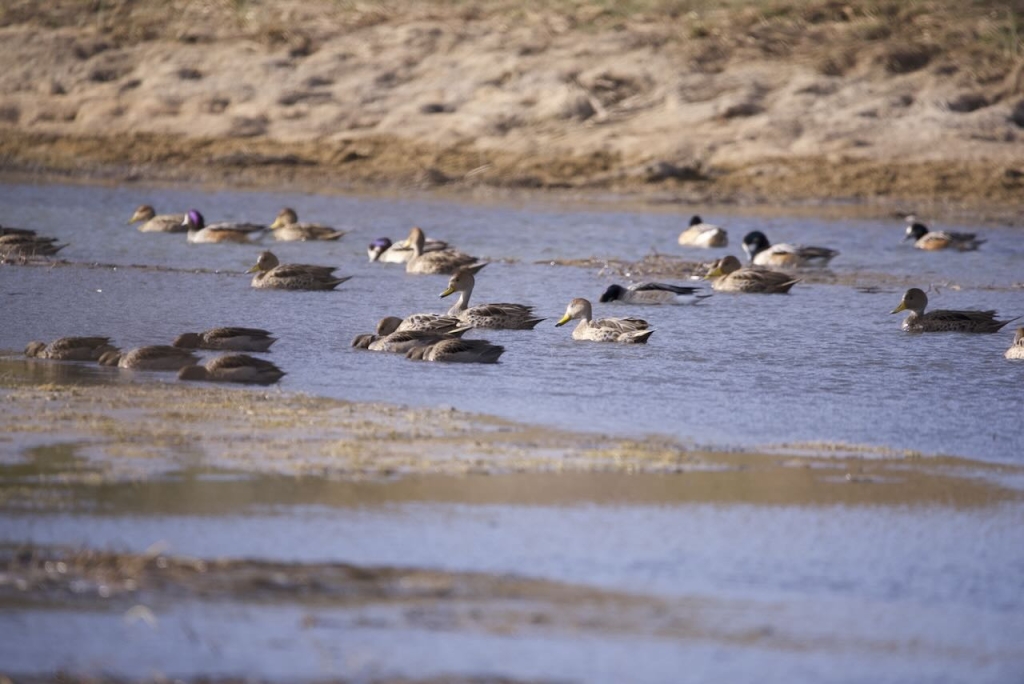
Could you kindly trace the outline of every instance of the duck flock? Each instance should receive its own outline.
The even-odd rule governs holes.
[[[496,363],[505,351],[503,346],[464,336],[473,329],[530,330],[543,321],[529,305],[513,303],[470,304],[477,277],[487,263],[464,253],[441,240],[428,239],[421,227],[413,227],[405,240],[375,239],[366,250],[371,262],[403,265],[407,274],[450,274],[449,284],[440,297],[458,296],[447,313],[415,313],[402,318],[389,316],[380,320],[374,332],[356,336],[351,345],[365,350],[406,354],[409,359],[441,362]],[[89,362],[129,369],[177,372],[180,379],[268,384],[277,382],[285,373],[272,362],[251,354],[269,352],[276,338],[266,330],[243,327],[222,327],[202,332],[182,333],[169,345],[150,345],[122,352],[106,337],[63,337],[48,343],[30,342],[24,352],[31,358]],[[703,273],[713,291],[731,293],[784,294],[801,281],[799,270],[825,267],[840,253],[825,247],[770,243],[762,231],[751,231],[741,242],[748,264],[731,255],[707,263]],[[149,204],[138,207],[128,223],[138,223],[139,231],[186,233],[189,243],[254,243],[268,233],[279,241],[336,241],[347,233],[327,226],[299,221],[294,209],[284,208],[271,225],[221,222],[207,225],[201,212],[193,209],[184,214],[158,215]],[[908,332],[996,333],[1015,319],[999,320],[993,310],[927,310],[928,298],[923,290],[910,288],[892,313],[909,312],[901,327]],[[282,264],[270,250],[262,252],[250,270],[253,288],[301,291],[332,290],[352,277],[335,275],[335,267],[303,264]],[[577,321],[571,335],[574,340],[634,344],[646,344],[655,331],[645,319],[633,317],[595,319],[591,301],[575,297],[555,326]],[[599,299],[600,303],[617,302],[632,305],[698,304],[712,295],[699,287],[645,281],[626,286],[611,284]],[[9,262],[56,255],[65,245],[26,229],[0,227],[0,261]],[[930,230],[910,216],[905,236],[920,250],[976,251],[985,241],[973,234]],[[677,238],[680,245],[705,248],[728,247],[728,232],[695,216]],[[1019,327],[1005,357],[1024,360],[1024,327]],[[212,350],[229,352],[202,362],[195,350]]]

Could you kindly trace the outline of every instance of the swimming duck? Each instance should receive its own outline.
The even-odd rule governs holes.
[[[7,226],[0,226],[0,237],[11,235],[14,235],[28,237],[36,236],[36,231],[35,230],[19,228]]]
[[[895,314],[904,311],[911,311],[902,324],[902,330],[909,332],[947,332],[994,333],[1017,318],[1001,321],[995,319],[996,311],[992,310],[983,311],[971,310],[964,311],[952,310],[936,310],[924,313],[928,302],[927,294],[918,288],[910,288],[904,295],[900,303],[891,313]]]
[[[771,245],[762,231],[752,231],[745,236],[742,245],[750,260],[754,265],[789,267],[820,266],[827,266],[830,260],[839,254],[838,251],[822,247],[785,244]]]
[[[407,240],[402,240],[394,244],[389,238],[383,237],[375,240],[368,246],[367,253],[370,262],[395,263],[406,263],[413,257],[413,248],[409,245]],[[440,251],[448,249],[448,243],[440,240],[427,238],[424,244],[424,252]]]
[[[661,283],[639,283],[625,287],[615,284],[610,285],[601,296],[600,302],[605,303],[617,301],[632,304],[652,305],[663,304],[696,304],[713,295],[706,293],[700,293],[701,288],[690,286],[679,286]]]
[[[261,352],[266,352],[277,339],[267,330],[242,327],[219,327],[199,333],[189,332],[179,335],[172,343],[174,347],[190,349],[204,349]]]
[[[105,353],[111,351],[119,351],[116,347],[110,344],[110,337],[68,337],[60,338],[48,344],[37,341],[30,342],[27,346],[25,352],[26,356],[44,359],[75,361],[96,361]]]
[[[1014,341],[1005,353],[1005,359],[1024,360],[1024,327],[1018,327],[1015,334]]]
[[[452,249],[425,251],[425,235],[420,227],[414,226],[410,231],[407,241],[412,247],[413,255],[406,263],[406,272],[417,274],[451,274],[463,267],[475,266],[478,270],[486,264],[477,264],[477,258]]]
[[[193,365],[182,367],[178,374],[179,380],[189,380],[245,383],[256,384],[273,384],[286,374],[275,364],[269,361],[253,357],[246,354],[226,354],[211,359],[202,365]]]
[[[914,240],[914,248],[930,251],[943,250],[949,248],[959,251],[974,251],[987,240],[977,238],[975,233],[965,233],[941,231],[930,231],[926,225],[918,222],[914,222],[906,228],[904,241]]]
[[[348,231],[340,231],[320,224],[310,223],[299,223],[296,212],[292,209],[286,207],[280,211],[275,220],[269,227],[276,240],[283,241],[332,241],[340,239]]]
[[[413,347],[406,352],[407,358],[417,360],[454,363],[496,363],[505,350],[503,346],[493,344],[485,340],[474,339],[470,340],[455,338],[442,340],[433,344]]]
[[[470,269],[461,269],[450,278],[447,289],[440,293],[440,297],[446,297],[456,292],[460,293],[458,299],[448,312],[448,316],[456,317],[463,326],[478,328],[521,330],[532,329],[543,319],[533,316],[533,307],[511,303],[495,303],[468,307],[475,284],[475,277]]]
[[[564,315],[555,325],[559,327],[574,319],[580,319],[572,334],[573,340],[645,344],[653,331],[645,320],[630,317],[593,320],[591,302],[582,298],[574,298],[569,304]]]
[[[319,266],[300,264],[281,264],[275,255],[268,251],[262,251],[254,267],[249,268],[247,273],[255,273],[251,284],[253,288],[296,290],[332,290],[338,285],[350,279],[352,276],[338,278],[333,275],[335,267]]]
[[[57,238],[12,233],[0,237],[0,258],[19,257],[24,258],[38,256],[52,256],[68,245],[56,245]]]
[[[800,281],[786,273],[780,272],[757,266],[749,267],[743,267],[740,262],[735,256],[729,255],[713,262],[708,273],[704,277],[711,280],[712,288],[717,291],[741,293],[787,293],[794,284]]]
[[[188,226],[184,224],[185,214],[157,215],[153,207],[145,204],[138,206],[127,224],[143,222],[137,229],[141,232],[163,232],[178,233],[188,231]]]
[[[466,327],[454,329],[450,332],[441,332],[429,330],[397,330],[402,320],[395,317],[385,317],[379,322],[375,334],[366,334],[357,336],[352,343],[353,347],[386,352],[404,353],[413,347],[429,345],[447,339],[452,339],[460,336],[471,328]]]
[[[689,227],[678,236],[678,245],[708,248],[726,247],[728,243],[727,231],[718,226],[704,223],[699,215],[694,215],[689,222]]]
[[[457,317],[442,314],[428,313],[411,314],[402,320],[396,331],[415,330],[437,332],[448,332],[463,325]]]
[[[100,365],[117,367],[127,369],[155,371],[177,371],[183,367],[197,363],[199,359],[195,354],[188,350],[166,345],[154,345],[136,348],[124,353],[117,351],[109,351],[102,354],[98,360]]]
[[[223,222],[207,225],[203,216],[198,210],[191,209],[186,214],[182,224],[187,230],[187,240],[191,243],[213,243],[230,242],[247,244],[262,237],[263,233],[268,227],[259,224]]]

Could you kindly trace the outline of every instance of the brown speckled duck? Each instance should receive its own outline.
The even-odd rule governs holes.
[[[295,290],[333,290],[336,286],[348,280],[353,276],[337,277],[333,274],[335,267],[300,264],[281,264],[275,255],[267,250],[260,254],[255,265],[246,272],[255,273],[251,284],[253,288]]]
[[[180,348],[258,352],[266,352],[277,339],[267,330],[242,327],[219,327],[199,333],[189,332],[180,335],[173,341],[173,346]]]
[[[275,220],[269,227],[275,239],[279,241],[336,241],[345,235],[347,231],[340,231],[330,227],[314,223],[300,223],[296,212],[292,209],[286,207],[280,211]]]
[[[244,354],[227,354],[208,360],[204,365],[192,365],[182,368],[177,375],[180,380],[186,380],[259,384],[273,384],[286,374],[275,364],[269,361]]]
[[[109,351],[103,354],[98,360],[100,365],[117,367],[126,369],[156,371],[177,371],[183,367],[197,363],[199,359],[189,350],[167,345],[155,345],[136,348],[124,353],[116,351]]]
[[[992,310],[981,311],[973,310],[936,310],[925,313],[928,302],[925,292],[917,288],[910,288],[904,295],[900,303],[891,313],[895,314],[904,311],[911,312],[902,324],[903,331],[919,333],[928,332],[995,333],[1017,318],[1001,321],[995,319],[996,311]]]
[[[28,344],[25,351],[26,356],[43,359],[77,361],[97,361],[104,353],[119,350],[114,346],[110,344],[110,338],[101,336],[91,337],[63,337],[48,343],[33,341]]]
[[[161,232],[176,233],[187,232],[189,228],[185,223],[185,214],[177,214],[158,215],[152,206],[146,204],[138,206],[127,224],[140,223],[137,229],[141,232]]]
[[[756,266],[744,268],[735,256],[729,255],[713,262],[708,273],[704,277],[711,280],[712,288],[717,291],[739,293],[787,293],[790,289],[799,279],[793,277],[789,274]]]
[[[631,317],[619,318],[593,319],[591,302],[582,298],[574,298],[569,304],[562,318],[555,325],[561,326],[575,319],[580,321],[572,333],[572,339],[577,340],[634,344],[645,344],[654,331],[645,320]]]

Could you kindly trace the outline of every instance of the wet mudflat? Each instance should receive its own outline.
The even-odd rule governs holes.
[[[449,410],[418,410],[263,391],[182,388],[177,384],[131,380],[72,364],[46,364],[48,381],[40,383],[39,364],[12,358],[2,362],[5,438],[0,443],[0,587],[4,639],[0,659],[11,674],[44,678],[55,671],[126,679],[258,676],[265,679],[495,681],[658,681],[725,676],[737,681],[778,681],[802,675],[825,681],[1005,681],[1024,661],[1017,634],[1024,625],[1024,601],[1018,580],[1024,563],[1024,475],[1019,466],[868,450],[796,455],[697,450],[669,440],[604,439]]]
[[[1009,681],[1024,670],[1024,466],[1020,454],[1021,367],[1001,358],[1010,336],[906,336],[889,312],[906,286],[929,286],[943,307],[976,306],[1021,314],[1019,237],[1011,230],[987,228],[986,252],[926,256],[898,243],[902,226],[869,221],[734,217],[733,235],[767,224],[782,239],[831,245],[843,253],[830,273],[810,275],[788,298],[714,296],[700,307],[665,310],[604,306],[600,315],[643,314],[659,329],[645,349],[573,344],[564,328],[487,334],[509,349],[496,367],[451,368],[352,350],[347,343],[385,314],[444,309],[444,277],[415,277],[365,261],[364,244],[378,235],[402,236],[412,222],[494,261],[479,278],[480,300],[530,302],[554,321],[572,296],[590,296],[642,269],[651,279],[685,279],[689,262],[717,254],[674,247],[681,217],[670,213],[640,213],[150,189],[159,210],[215,205],[223,218],[270,219],[283,203],[306,207],[304,217],[355,231],[336,244],[270,244],[290,261],[337,264],[355,278],[334,293],[255,292],[243,274],[261,247],[185,245],[181,235],[143,235],[123,226],[139,190],[3,186],[11,220],[70,241],[65,265],[0,267],[5,324],[0,334],[0,468],[0,670],[18,680],[53,679],[57,672],[108,679],[245,678],[287,681]],[[269,356],[289,373],[278,387],[253,389],[181,384],[166,375],[26,359],[17,353],[28,340],[76,333],[111,334],[124,347],[168,341],[181,332],[226,324],[267,326],[282,337]]]

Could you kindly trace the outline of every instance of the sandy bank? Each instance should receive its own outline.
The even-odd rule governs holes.
[[[655,193],[697,203],[898,198],[941,206],[1013,205],[1024,187],[1024,55],[1015,14],[1002,3],[900,2],[736,2],[721,7],[695,2],[637,2],[622,10],[591,2],[466,4],[437,2],[360,5],[330,2],[103,3],[101,10],[80,4],[14,3],[0,12],[0,57],[13,67],[0,74],[0,170],[122,180],[178,180],[276,187],[286,184],[322,191],[367,187],[517,188]]]

